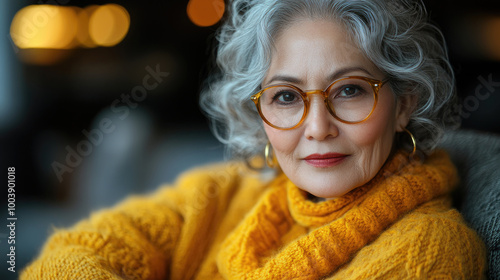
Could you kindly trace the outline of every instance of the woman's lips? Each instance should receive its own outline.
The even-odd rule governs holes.
[[[326,154],[312,154],[304,158],[307,164],[308,164],[315,167],[322,168],[331,167],[339,164],[345,159],[349,156],[348,155],[336,153],[328,153]]]

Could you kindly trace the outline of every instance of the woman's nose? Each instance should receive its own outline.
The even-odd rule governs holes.
[[[339,133],[336,121],[330,113],[327,108],[321,96],[315,94],[310,96],[310,105],[308,113],[304,123],[305,127],[305,132],[304,130],[305,137],[309,140],[314,140],[321,141],[326,139],[330,137],[337,137]]]

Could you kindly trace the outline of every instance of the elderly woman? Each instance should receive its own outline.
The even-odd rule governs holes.
[[[202,96],[202,104],[214,122],[215,132],[238,161],[199,169],[183,175],[173,187],[163,188],[149,197],[133,197],[112,209],[99,212],[70,229],[55,231],[38,258],[22,273],[22,279],[378,279],[480,279],[485,271],[485,249],[481,241],[451,206],[450,193],[457,184],[457,171],[444,151],[433,151],[446,125],[455,119],[447,113],[454,96],[454,79],[440,31],[427,22],[424,8],[418,3],[404,1],[366,0],[234,0],[228,18],[220,31],[217,61],[221,71],[210,80]]]

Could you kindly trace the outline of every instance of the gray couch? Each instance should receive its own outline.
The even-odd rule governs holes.
[[[484,241],[488,250],[489,274],[489,279],[500,279],[500,135],[482,133],[473,131],[459,130],[457,131],[448,131],[444,140],[441,146],[449,152],[452,159],[458,168],[461,179],[461,185],[455,196],[456,205],[472,228],[476,230]]]

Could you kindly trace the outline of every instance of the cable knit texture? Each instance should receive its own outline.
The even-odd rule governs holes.
[[[39,258],[23,271],[21,279],[427,279],[481,279],[485,270],[485,248],[475,232],[467,227],[459,213],[451,208],[448,195],[457,184],[457,172],[445,152],[437,152],[423,163],[409,160],[405,153],[396,153],[385,165],[376,177],[366,184],[337,199],[315,203],[282,174],[267,184],[239,164],[228,164],[190,172],[178,180],[176,188],[163,188],[149,197],[135,197],[110,210],[101,211],[70,229],[57,231],[46,244]]]

